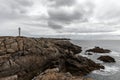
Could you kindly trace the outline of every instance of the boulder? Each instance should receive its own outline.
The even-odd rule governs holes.
[[[85,51],[87,52],[100,53],[110,53],[111,51],[107,49],[104,49],[99,47],[95,47],[95,48],[87,50]]]
[[[103,61],[104,62],[111,63],[112,62],[116,62],[115,59],[109,56],[101,56],[97,59]]]

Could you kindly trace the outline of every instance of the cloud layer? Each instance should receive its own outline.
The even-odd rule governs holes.
[[[43,0],[0,0],[0,19],[1,23],[0,30],[0,35],[17,35],[17,28],[20,27],[22,28],[23,34],[29,36],[34,35],[59,34],[76,34],[83,33],[88,34],[95,33],[95,34],[99,33],[103,34],[105,33],[111,35],[119,35],[120,27],[119,20],[120,22],[120,9],[119,11],[120,5],[120,1],[118,0],[111,0],[107,1],[103,0]],[[5,32],[9,32],[10,33],[5,33]]]

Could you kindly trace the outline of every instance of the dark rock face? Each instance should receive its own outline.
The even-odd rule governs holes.
[[[95,48],[87,50],[85,51],[87,52],[100,53],[110,53],[111,51],[107,49],[104,49],[99,47],[95,47]]]
[[[82,50],[82,48],[69,42],[70,41],[59,41],[55,42],[55,45],[59,46],[60,48],[67,49],[69,51],[71,51],[75,53],[73,54],[77,54],[81,52]]]
[[[74,75],[86,75],[92,71],[95,70],[104,69],[104,66],[103,66],[99,64],[97,64],[91,60],[85,57],[79,56],[68,56],[70,57],[67,56],[65,60],[63,61],[65,61],[66,71],[67,72],[69,72]]]
[[[94,55],[92,53],[88,52],[86,52],[85,55]]]
[[[17,78],[17,80],[30,80],[42,72],[43,72],[48,69],[55,68],[59,68],[60,72],[69,72],[74,75],[85,75],[96,69],[105,68],[99,64],[97,64],[89,59],[86,58],[81,56],[75,56],[82,51],[80,47],[71,43],[67,40],[53,39],[35,38],[17,37],[0,37],[0,80],[2,79],[9,78],[12,80],[12,78],[14,78],[13,80]]]
[[[98,59],[98,60],[102,60],[100,61],[111,63],[112,62],[116,62],[115,59],[109,56],[100,56]]]
[[[99,64],[97,64],[91,60],[86,58],[87,57],[77,56],[70,55],[64,54],[66,55],[62,55],[53,59],[48,61],[45,66],[47,66],[46,69],[51,68],[55,68],[55,67],[59,68],[61,72],[69,72],[73,75],[79,75],[77,76],[83,75],[81,76],[86,75],[89,73],[94,70],[104,69],[104,66],[103,66]]]

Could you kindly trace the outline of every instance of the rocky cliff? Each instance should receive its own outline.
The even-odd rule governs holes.
[[[97,64],[91,60],[81,56],[77,56],[77,54],[81,52],[81,47],[78,46],[73,44],[68,40],[60,39],[54,39],[40,38],[36,38],[18,37],[0,37],[0,80],[31,80],[36,76],[40,74],[46,70],[49,69],[55,68],[59,68],[60,72],[64,73],[69,72],[73,75],[79,75],[79,76],[88,74],[89,73],[94,70],[102,68],[104,68],[102,65],[98,64]],[[43,79],[38,79],[41,80]]]

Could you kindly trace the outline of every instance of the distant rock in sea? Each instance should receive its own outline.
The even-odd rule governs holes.
[[[111,63],[112,62],[116,62],[115,59],[110,56],[101,56],[97,59],[103,61],[104,62]]]
[[[98,47],[94,47],[96,48],[86,50],[86,54],[87,52],[100,53],[110,53],[111,51],[112,50],[105,49]]]
[[[85,52],[85,55],[92,55],[92,53],[90,52]]]

